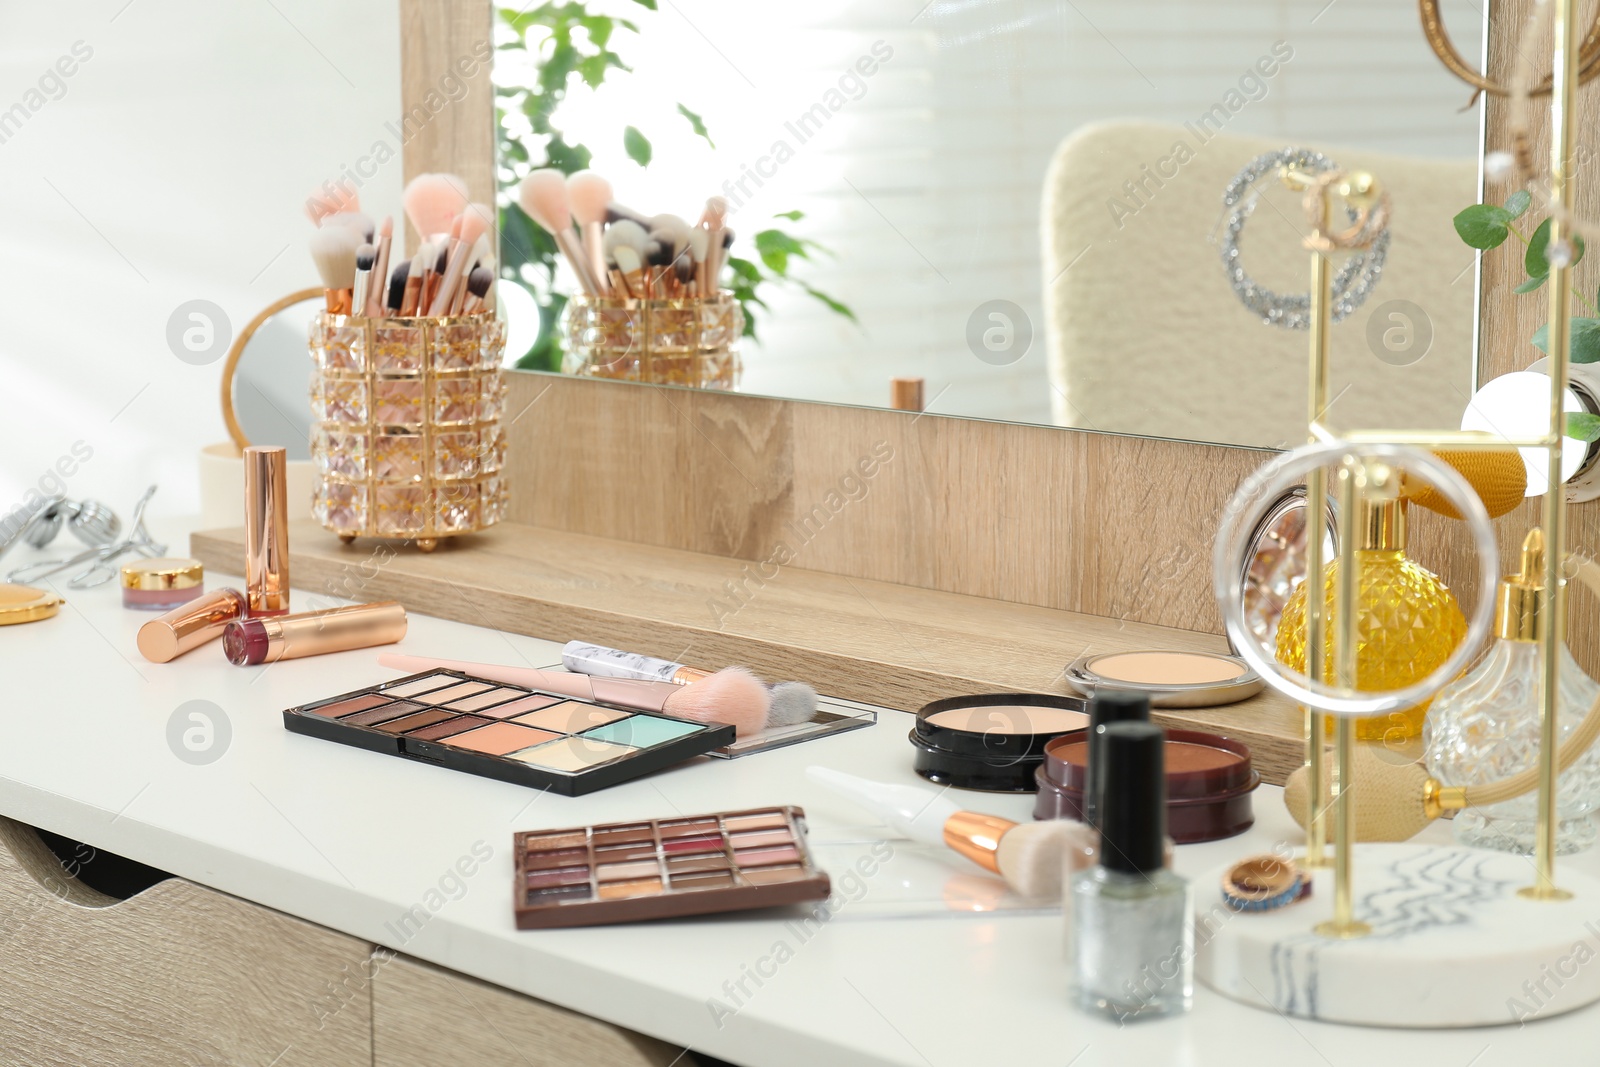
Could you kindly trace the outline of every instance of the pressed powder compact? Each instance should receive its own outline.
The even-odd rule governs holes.
[[[1249,748],[1241,742],[1213,734],[1171,728],[1166,731],[1165,758],[1168,833],[1178,845],[1215,840],[1240,834],[1253,825],[1252,795],[1261,778],[1252,765]],[[1060,737],[1047,745],[1045,758],[1037,773],[1038,798],[1034,810],[1035,819],[1081,819],[1085,787],[1088,781],[1089,749],[1087,730]]]
[[[1243,701],[1261,691],[1265,682],[1241,659],[1223,654],[1150,650],[1146,651],[1095,654],[1081,657],[1067,667],[1064,678],[1071,687],[1087,696],[1100,689],[1136,692],[1149,697],[1152,707],[1210,707]]]
[[[743,910],[825,899],[830,893],[829,875],[815,866],[807,846],[803,811],[795,806],[741,811],[516,834],[514,841],[515,874],[514,905],[518,929],[582,926]]]
[[[20,624],[44,619],[56,615],[63,600],[52,592],[18,584],[0,584],[0,625]]]
[[[283,711],[284,726],[290,731],[569,796],[578,796],[643,776],[733,742],[734,726],[683,720],[663,714],[607,705],[471,677],[460,671],[439,669]]]
[[[914,769],[929,781],[958,788],[1000,792],[1029,792],[1037,788],[1033,774],[1043,761],[1046,743],[1068,732],[1084,729],[1088,725],[1087,703],[1080,698],[1048,694],[1004,693],[947,698],[929,703],[920,710],[909,738],[915,750]]]

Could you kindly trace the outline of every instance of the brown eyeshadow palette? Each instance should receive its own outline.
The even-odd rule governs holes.
[[[283,711],[284,725],[290,731],[574,797],[626,782],[733,742],[736,729],[730,725],[697,722],[474,678],[458,670],[434,670]]]
[[[520,833],[514,836],[515,874],[514,907],[518,929],[582,926],[686,916],[776,906],[825,899],[830,893],[829,875],[814,865],[806,841],[803,809],[776,807],[715,814]]]

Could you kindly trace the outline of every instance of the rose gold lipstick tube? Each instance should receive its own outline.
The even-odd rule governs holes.
[[[223,635],[224,654],[235,665],[253,665],[394,643],[402,639],[407,629],[406,611],[399,602],[390,601],[331,609],[275,618],[246,618],[229,623]]]
[[[286,484],[286,450],[282,447],[249,447],[244,449],[246,570],[248,613],[252,616],[273,616],[288,614],[290,597]]]
[[[220,636],[227,624],[243,616],[246,605],[246,595],[232,588],[220,588],[181,605],[169,612],[144,624],[137,633],[137,648],[146,659],[158,663],[166,663],[187,652]]]

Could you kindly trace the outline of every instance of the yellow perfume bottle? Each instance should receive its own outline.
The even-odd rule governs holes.
[[[1358,625],[1357,688],[1366,691],[1396,690],[1420,681],[1444,663],[1466,635],[1468,625],[1458,602],[1442,580],[1406,556],[1407,506],[1405,500],[1370,500],[1362,502],[1355,555],[1360,569],[1357,597]],[[1307,580],[1295,590],[1283,611],[1277,635],[1277,660],[1303,674],[1307,666],[1306,634]],[[1429,701],[1409,708],[1357,721],[1357,739],[1398,744],[1421,733]],[[1325,678],[1333,680],[1332,636],[1335,624],[1335,588],[1338,560],[1328,563],[1324,573],[1325,617],[1328,621]]]

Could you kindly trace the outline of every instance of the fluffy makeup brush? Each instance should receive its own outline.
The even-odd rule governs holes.
[[[351,310],[352,291],[355,278],[357,253],[363,242],[361,237],[354,229],[343,226],[321,227],[313,233],[309,242],[311,254],[325,290],[325,305],[328,312],[334,314],[349,314]]]
[[[389,283],[385,310],[387,314],[399,315],[402,310],[411,264],[410,260],[402,259],[395,268]]]
[[[550,233],[589,296],[599,295],[599,284],[593,276],[580,247],[574,238],[565,179],[560,172],[552,169],[539,169],[529,173],[518,188],[518,202],[533,221]]]
[[[461,217],[461,242],[459,248],[452,247],[442,291],[449,294],[448,314],[461,314],[467,295],[467,278],[480,255],[479,250],[487,251],[487,235],[495,217],[494,210],[489,205],[475,202],[468,205]]]
[[[352,308],[356,314],[364,314],[367,307],[376,258],[376,248],[371,244],[363,243],[357,250],[355,262],[355,271],[352,298]]]
[[[349,227],[362,235],[363,240],[368,243],[375,243],[375,228],[372,218],[358,211],[342,211],[326,216],[321,223],[323,227],[336,225]]]
[[[729,204],[725,197],[713,196],[707,200],[697,227],[707,233],[709,254],[701,258],[706,267],[700,279],[700,291],[702,296],[713,296],[720,276],[721,256]]]
[[[683,686],[709,677],[713,672],[670,660],[629,652],[590,642],[574,640],[563,645],[562,664],[569,671],[593,676],[648,681],[665,681]],[[818,695],[812,687],[800,682],[783,682],[770,687],[772,704],[766,725],[770,727],[788,726],[810,721],[818,709]]]
[[[940,793],[915,787],[881,783],[824,767],[810,766],[806,776],[882,819],[895,834],[918,841],[948,846],[989,871],[1000,874],[1017,894],[1035,900],[1059,900],[1062,894],[1067,854],[1082,853],[1095,834],[1083,824],[1067,820],[1045,820],[1019,824],[1002,818],[962,810]]]
[[[696,295],[703,298],[713,296],[708,283],[706,267],[706,259],[709,247],[709,235],[705,230],[696,228],[691,230],[689,237],[689,246],[695,280]]]
[[[645,255],[650,245],[648,234],[642,225],[628,220],[621,220],[608,227],[604,233],[603,248],[608,261],[615,262],[622,275],[629,295],[642,298],[645,294],[644,276],[642,269]]]
[[[693,721],[733,724],[740,737],[759,731],[768,718],[770,698],[766,687],[753,675],[741,668],[729,668],[687,685],[591,677],[581,674],[386,653],[379,656],[379,665],[409,673],[440,669],[456,669],[483,679],[520,685],[562,695],[648,711],[657,711]]]
[[[633,223],[642,227],[648,227],[649,217],[629,207],[613,201],[607,205],[606,214],[606,223],[611,224],[625,220]]]
[[[567,191],[571,212],[580,229],[583,249],[586,259],[603,295],[611,295],[606,278],[605,260],[602,243],[603,226],[607,219],[607,209],[612,197],[612,187],[608,180],[591,170],[582,170],[567,177]]]
[[[476,314],[484,310],[486,295],[493,282],[493,273],[488,269],[480,266],[473,269],[468,276],[466,283],[466,297],[463,302],[462,314]]]
[[[389,273],[390,255],[392,244],[393,221],[392,216],[386,216],[377,231],[376,254],[373,269],[373,280],[364,314],[370,317],[380,317],[384,311],[384,300]]]
[[[360,207],[359,196],[357,190],[333,185],[329,183],[311,193],[307,198],[304,207],[308,219],[316,226],[320,226],[324,218],[335,213],[347,211],[358,211]]]
[[[470,201],[466,182],[456,175],[447,173],[428,173],[419,175],[408,183],[403,193],[402,202],[405,213],[422,239],[427,240],[448,232],[455,217],[460,214]]]

